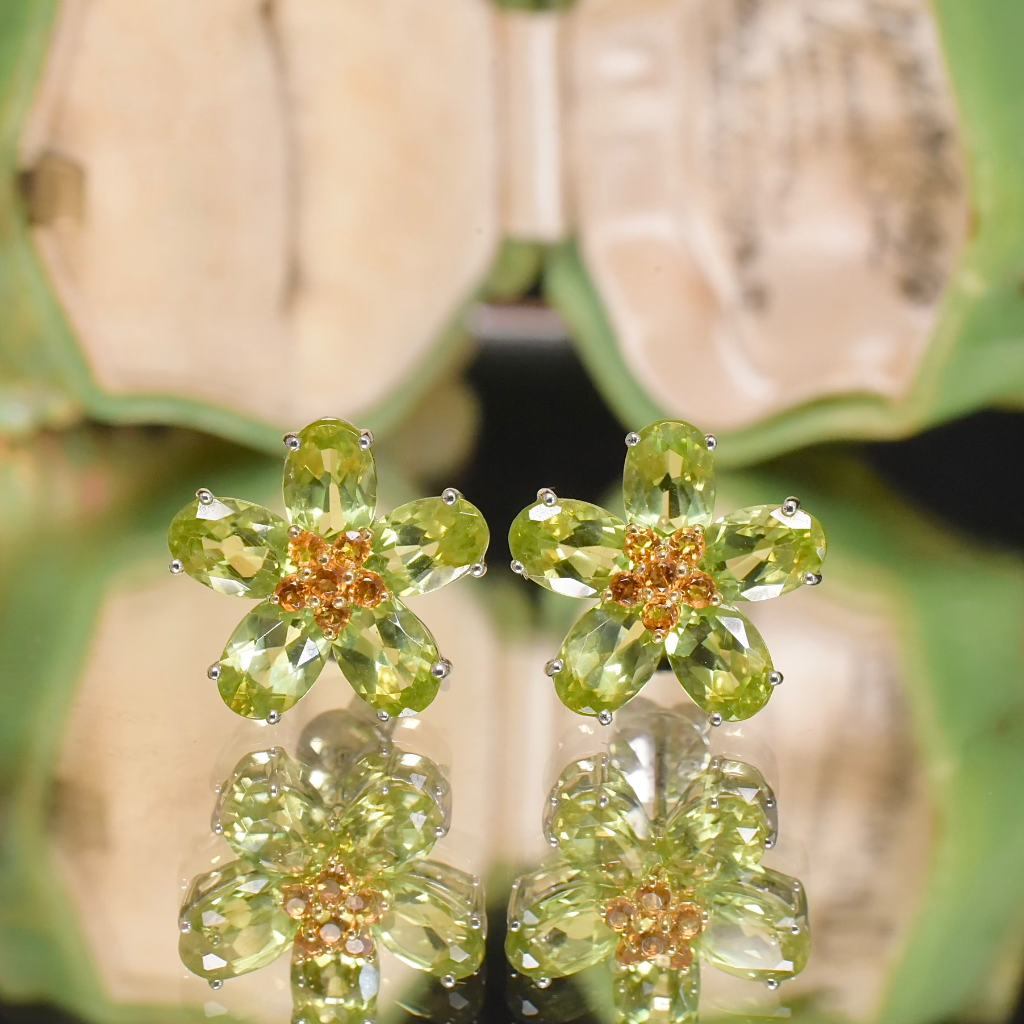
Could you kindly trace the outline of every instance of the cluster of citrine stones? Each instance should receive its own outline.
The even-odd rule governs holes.
[[[632,893],[611,899],[602,909],[604,922],[619,938],[614,955],[617,963],[623,967],[633,966],[645,961],[673,970],[687,970],[693,962],[692,942],[704,929],[706,913],[697,901],[693,888],[671,888],[657,867]]]
[[[369,928],[384,917],[389,908],[386,896],[370,886],[369,880],[361,879],[346,866],[337,854],[330,856],[326,865],[312,877],[280,886],[279,900],[286,914],[298,923],[292,958],[299,963],[315,959],[332,950],[353,958],[369,958],[375,956],[376,946]]]
[[[548,667],[560,699],[571,710],[609,722],[613,713],[635,697],[665,659],[688,694],[716,722],[745,720],[760,711],[781,679],[758,630],[736,606],[777,597],[805,585],[819,583],[827,544],[822,526],[791,497],[780,505],[752,506],[713,520],[716,486],[712,454],[717,442],[682,421],[660,421],[628,436],[623,482],[625,520],[590,502],[562,498],[546,487],[513,521],[509,536],[514,571],[558,594],[601,601],[576,622]]]
[[[626,530],[624,552],[629,562],[629,570],[614,574],[602,596],[626,608],[640,607],[642,624],[660,641],[679,622],[681,604],[696,609],[722,605],[722,599],[711,576],[697,567],[706,552],[703,526],[683,527],[665,538],[651,529],[632,524]]]
[[[333,640],[350,621],[353,607],[374,608],[391,597],[383,578],[379,574],[362,567],[372,550],[373,532],[369,527],[344,531],[332,542],[298,526],[292,526],[288,530],[290,559],[297,571],[281,580],[269,600],[290,613],[308,608],[326,638]]]

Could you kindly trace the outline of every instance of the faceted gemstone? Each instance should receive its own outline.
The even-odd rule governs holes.
[[[330,549],[326,541],[317,534],[306,531],[302,531],[297,537],[293,537],[289,540],[288,549],[289,558],[295,566],[306,566],[315,567],[321,564],[321,558],[329,553]]]
[[[299,766],[288,754],[278,748],[250,753],[240,761],[230,778],[222,785],[213,818],[222,826],[224,837],[238,856],[271,872],[282,874],[298,874],[309,870],[322,856],[328,837],[325,812],[314,794],[302,780]]]
[[[578,713],[596,715],[603,710],[614,711],[635,696],[656,670],[662,655],[663,645],[644,627],[637,612],[610,602],[589,610],[570,630],[558,655],[564,666],[554,679],[557,694],[565,705]]]
[[[651,587],[659,591],[666,591],[672,589],[679,574],[676,563],[669,560],[656,561],[647,568],[646,579]]]
[[[283,519],[259,505],[233,498],[215,499],[206,505],[196,500],[187,505],[173,518],[168,535],[168,544],[172,557],[180,560],[187,574],[220,593],[250,598],[264,598],[270,596],[283,574],[287,542],[287,525]]]
[[[265,601],[254,609],[243,619],[228,641],[219,663],[218,689],[225,703],[238,714],[251,718],[265,719],[271,711],[282,713],[292,707],[311,687],[321,672],[329,645],[309,611],[291,611]]]
[[[375,957],[353,958],[341,952],[328,951],[315,958],[304,960],[293,956],[291,972],[291,983],[293,1006],[293,1024],[359,1024],[376,1019],[377,994],[380,986],[380,971]]]
[[[320,607],[315,614],[315,620],[327,639],[332,640],[336,638],[351,619],[352,611],[351,606],[345,606],[338,608],[329,605]]]
[[[393,749],[389,754],[372,753],[363,758],[350,774],[345,786],[350,796],[348,807],[331,824],[339,841],[352,850],[361,870],[375,872],[393,868],[428,852],[450,825],[450,791],[445,778],[436,764],[423,756]]]
[[[599,872],[610,882],[623,886],[642,874],[647,862],[644,844],[649,832],[649,822],[639,800],[620,772],[612,766],[606,754],[577,760],[566,768],[553,788],[545,810],[543,824],[545,835],[567,861],[583,870]]]
[[[693,566],[697,565],[704,556],[706,548],[706,541],[705,532],[701,526],[679,529],[669,540],[669,550],[674,560]]]
[[[430,497],[411,502],[396,509],[377,528],[373,555],[367,566],[382,575],[393,592],[401,597],[426,593],[437,589],[466,574],[473,565],[483,560],[489,541],[489,529],[477,507],[460,497],[450,506],[441,497]]]
[[[373,540],[373,533],[367,527],[362,530],[346,530],[334,540],[331,553],[334,558],[341,562],[360,566],[369,556]]]
[[[296,612],[302,610],[306,605],[306,590],[303,584],[295,577],[288,577],[277,586],[274,596],[276,604],[286,612]]]
[[[549,506],[541,502],[525,509],[516,517],[509,532],[509,545],[512,556],[524,566],[525,575],[535,582],[559,594],[575,597],[589,597],[603,590],[614,572],[627,566],[623,551],[626,527],[618,518],[596,505],[573,499],[561,499],[554,505]]]
[[[669,819],[661,845],[664,857],[673,862],[687,861],[701,877],[713,877],[723,870],[753,869],[762,859],[767,839],[774,837],[773,823],[768,818],[767,805],[774,802],[772,791],[756,769],[739,761],[717,761],[696,781],[687,799]]]
[[[388,598],[387,587],[382,577],[375,572],[364,570],[356,573],[355,577],[349,587],[349,594],[353,603],[364,608],[375,608]]]
[[[605,959],[615,948],[617,937],[605,924],[602,915],[602,895],[599,889],[579,873],[564,865],[540,870],[517,879],[513,887],[508,912],[508,930],[505,949],[507,957],[513,968],[529,975],[553,978],[574,974]]]
[[[653,530],[642,528],[634,524],[632,524],[626,528],[626,536],[624,546],[624,551],[630,562],[634,565],[641,565],[649,560],[654,551],[658,536]]]
[[[684,706],[664,709],[640,697],[634,700],[616,715],[615,728],[608,745],[612,763],[622,774],[641,802],[650,819],[665,820],[688,789],[694,777],[706,767],[710,758],[707,717],[695,708]]]
[[[710,964],[730,974],[756,981],[782,981],[803,971],[810,953],[810,934],[808,926],[806,899],[802,885],[796,880],[775,871],[766,870],[715,885],[711,895],[710,919],[701,940],[702,954]]]
[[[334,643],[335,656],[342,671],[357,694],[377,711],[387,711],[393,718],[407,711],[423,711],[436,696],[440,682],[430,671],[439,658],[436,644],[423,623],[395,597],[373,608],[353,607],[351,620]]]
[[[663,634],[676,625],[679,617],[679,607],[666,598],[660,598],[646,602],[642,612],[642,621],[645,627],[653,633]]]
[[[741,509],[715,522],[707,531],[707,552],[705,562],[727,599],[766,600],[800,587],[808,573],[820,573],[827,546],[824,530],[816,519],[800,509],[788,517],[779,506],[762,505]]]
[[[288,452],[285,461],[283,489],[284,501],[291,522],[330,540],[346,529],[357,529],[372,524],[376,501],[376,474],[372,452],[360,448],[358,430],[342,420],[319,420],[298,433],[300,444],[297,450]]]
[[[665,640],[665,650],[674,673],[693,700],[707,713],[720,713],[725,721],[738,721],[751,717],[767,703],[772,691],[769,675],[772,671],[771,658],[762,638],[750,621],[733,609],[711,609],[672,631]]]
[[[640,962],[633,966],[617,969],[613,976],[613,997],[619,1020],[631,1024],[683,1024],[698,1021],[699,995],[700,991],[699,970],[696,964],[684,970],[677,970],[658,966],[650,962]]]
[[[221,980],[238,976],[265,966],[277,958],[291,940],[295,931],[295,924],[278,904],[272,876],[241,861],[233,861],[220,869],[195,878],[189,887],[180,915],[182,930],[179,940],[179,954],[184,965],[195,974],[210,980]]]
[[[609,903],[604,905],[604,920],[607,926],[616,932],[620,932],[632,925],[634,920],[638,913],[637,907],[627,897],[617,897]]]
[[[698,609],[705,608],[714,604],[717,592],[715,581],[707,574],[699,570],[694,570],[678,582],[677,589],[683,602],[690,607]]]
[[[453,975],[456,979],[469,976],[478,970],[483,960],[486,935],[483,890],[476,878],[447,865],[426,861],[413,864],[388,878],[387,889],[391,907],[380,928],[381,941],[403,961],[418,969],[429,971],[436,976]]]
[[[716,490],[712,456],[706,445],[704,435],[687,423],[667,420],[649,425],[639,432],[640,442],[628,449],[625,462],[623,485],[627,521],[652,528],[663,534],[671,534],[681,527],[699,525],[706,526],[711,522]]]
[[[640,602],[644,585],[643,579],[634,572],[621,572],[614,575],[611,579],[608,589],[611,599],[624,607],[631,607]]]

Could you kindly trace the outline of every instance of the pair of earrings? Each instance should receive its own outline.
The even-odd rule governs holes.
[[[220,593],[262,601],[243,618],[209,672],[226,704],[237,714],[274,723],[311,688],[331,652],[353,688],[383,721],[425,710],[451,669],[427,628],[402,599],[429,593],[467,574],[483,577],[490,531],[482,514],[455,489],[410,502],[377,521],[373,436],[340,420],[326,418],[284,438],[286,449],[283,489],[288,522],[260,505],[199,490],[196,499],[176,515],[169,530],[172,573],[186,573]],[[713,459],[716,440],[679,421],[661,421],[628,436],[623,485],[624,521],[601,507],[544,490],[513,522],[509,537],[513,570],[558,594],[600,600],[572,627],[558,654],[545,666],[564,705],[609,725],[613,712],[634,698],[665,657],[681,684],[714,725],[748,718],[761,709],[782,680],[757,629],[735,606],[819,583],[827,539],[820,525],[792,496],[780,505],[750,506],[712,522],[716,488]]]

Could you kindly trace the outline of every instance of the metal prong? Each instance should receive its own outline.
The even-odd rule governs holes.
[[[281,712],[275,709],[268,712],[266,719],[267,725],[275,725],[279,723],[281,719]]]
[[[538,988],[543,989],[549,988],[552,983],[552,979],[549,977],[544,976],[535,978],[535,983]]]
[[[559,658],[555,658],[548,661],[545,665],[544,673],[550,677],[555,676],[563,670],[564,666],[563,660]]]
[[[456,984],[456,979],[454,975],[449,973],[441,977],[440,981],[442,986],[446,989],[453,989]]]
[[[769,673],[769,683],[774,687],[781,685],[784,681],[784,677],[782,673],[776,670],[774,670]]]
[[[554,490],[550,488],[543,488],[537,491],[537,501],[541,502],[546,506],[551,507],[558,503],[558,497]]]
[[[823,578],[820,573],[807,572],[804,577],[804,584],[808,586],[816,586],[820,584]]]
[[[431,673],[433,677],[439,680],[445,679],[450,673],[452,666],[451,662],[444,658],[441,658],[432,664],[431,669]]]
[[[289,433],[284,435],[283,440],[285,447],[291,451],[297,451],[301,446],[301,439],[295,433]]]
[[[513,933],[517,932],[521,930],[522,924],[518,919],[512,919],[508,924],[508,930]]]
[[[799,924],[795,924],[791,926],[791,932],[795,935],[799,935],[801,931],[801,928]]]
[[[778,989],[780,985],[779,979],[774,978],[770,978],[765,981],[765,985],[770,991],[774,991]]]
[[[708,433],[704,437],[706,449],[713,452],[716,448],[718,443],[717,437],[713,434]]]
[[[801,506],[800,500],[794,496],[790,496],[782,503],[781,510],[784,516],[790,517],[796,514],[799,510]]]
[[[525,576],[525,567],[521,561],[513,559],[510,564],[511,570],[518,575]]]
[[[638,444],[641,439],[639,434],[635,432],[629,432],[625,438],[625,443],[627,447],[632,447]]]
[[[475,578],[481,578],[486,575],[488,566],[482,560],[481,562],[475,563],[471,566],[469,571],[471,576]]]
[[[613,713],[607,710],[602,710],[597,717],[601,725],[606,726],[612,725],[613,717]]]
[[[437,826],[434,830],[434,834],[436,838],[443,838],[447,833],[447,829],[443,826]]]
[[[364,451],[368,450],[372,447],[374,439],[373,434],[370,430],[365,429],[360,431],[359,444],[360,449]]]
[[[201,504],[206,505],[212,504],[214,500],[214,496],[212,492],[205,488],[200,488],[196,493],[197,498]]]
[[[441,496],[443,502],[447,505],[452,506],[458,501],[462,494],[455,488],[449,487],[444,489]]]
[[[377,712],[377,716],[380,721],[385,723],[389,721],[391,716],[387,711],[382,710]]]
[[[189,933],[191,930],[191,925],[189,921],[182,917],[179,921],[179,931],[185,934]]]
[[[183,573],[184,567],[183,562],[179,559],[175,558],[170,561],[168,567],[170,572],[175,575]]]
[[[772,849],[775,845],[775,840],[773,837],[769,837],[764,840],[764,845],[766,849]]]
[[[710,724],[715,727],[721,726],[723,719],[722,715],[717,712],[710,715]]]
[[[219,663],[213,663],[208,668],[207,672],[208,678],[214,681],[218,680],[221,673],[221,667]]]

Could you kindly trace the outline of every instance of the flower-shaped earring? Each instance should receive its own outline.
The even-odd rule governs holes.
[[[405,504],[375,523],[376,477],[371,435],[339,420],[321,420],[285,437],[284,501],[289,523],[260,505],[233,498],[218,498],[205,489],[173,519],[168,536],[172,573],[184,572],[222,594],[264,600],[242,620],[209,673],[226,704],[239,715],[275,722],[308,691],[322,670],[330,649],[356,692],[384,718],[421,711],[430,704],[451,667],[439,654],[430,632],[399,599],[431,592],[468,573],[482,577],[489,532],[482,514],[455,489]]]
[[[629,736],[615,735],[609,751],[569,763],[556,782],[544,814],[544,835],[557,853],[552,861],[515,881],[509,905],[506,953],[511,966],[545,990],[553,978],[568,976],[605,961],[611,969],[615,1005],[619,1021],[650,1021],[654,1005],[668,1011],[657,1019],[696,1021],[700,986],[698,958],[726,973],[775,986],[802,971],[811,952],[806,900],[800,881],[761,865],[762,852],[775,844],[777,829],[775,796],[757,769],[740,761],[708,757],[705,738],[685,710],[635,706],[638,729]]]
[[[478,971],[485,952],[486,920],[482,885],[476,877],[427,857],[436,840],[447,832],[450,820],[450,789],[438,766],[427,758],[400,748],[343,712],[329,712],[306,727],[315,733],[321,720],[339,716],[343,722],[327,722],[326,733],[348,728],[347,738],[368,739],[365,749],[332,750],[321,736],[302,744],[296,758],[277,747],[247,754],[221,788],[212,824],[238,858],[192,880],[179,915],[181,959],[188,969],[218,988],[225,980],[265,967],[291,947],[294,1021],[371,1020],[379,984],[378,946],[383,945],[407,964],[433,975],[448,989]]]
[[[792,496],[779,506],[764,505],[742,509],[711,523],[716,489],[712,454],[717,442],[685,422],[661,421],[628,436],[623,488],[627,525],[606,510],[584,501],[559,498],[550,488],[539,491],[537,503],[519,513],[508,534],[513,570],[559,594],[601,600],[569,632],[557,657],[546,665],[559,697],[568,708],[610,723],[612,713],[636,695],[666,657],[681,684],[715,724],[749,718],[767,703],[774,686],[782,681],[757,630],[732,604],[737,601],[761,601],[819,581],[827,541],[820,525]]]

